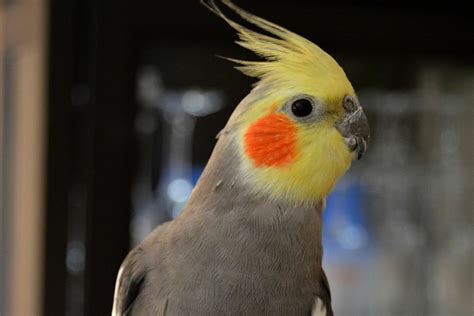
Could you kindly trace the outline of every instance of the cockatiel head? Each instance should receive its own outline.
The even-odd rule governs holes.
[[[247,12],[227,0],[220,1],[249,23],[263,30],[268,34],[259,33],[237,23],[225,16],[213,0],[202,2],[213,12],[222,18],[237,31],[240,39],[237,43],[262,57],[264,61],[246,61],[230,59],[239,64],[237,68],[245,74],[259,79],[251,93],[241,102],[232,115],[222,134],[230,135],[240,157],[240,176],[255,190],[272,198],[307,204],[322,201],[330,192],[339,178],[347,171],[353,159],[360,159],[366,150],[369,137],[369,129],[367,120],[352,86],[343,70],[333,58],[316,45],[304,38],[286,29]]]

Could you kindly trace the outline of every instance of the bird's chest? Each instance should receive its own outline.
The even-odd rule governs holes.
[[[195,315],[230,314],[259,315],[306,315],[311,309],[318,289],[320,276],[320,249],[315,240],[305,240],[301,234],[285,231],[274,233],[236,230],[226,232],[218,236],[203,236],[203,241],[195,241],[198,246],[185,259],[178,264],[182,267],[177,271],[186,271],[187,278],[176,276],[174,284],[175,291],[185,293],[186,301],[178,303],[181,313],[191,312]]]

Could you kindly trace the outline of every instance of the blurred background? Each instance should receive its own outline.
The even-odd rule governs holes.
[[[178,215],[215,145],[215,137],[239,101],[249,92],[253,80],[232,69],[232,64],[214,55],[254,59],[252,55],[235,45],[235,32],[193,0],[164,1],[86,0],[0,0],[0,315],[110,315],[116,271],[127,252],[160,223]],[[324,216],[324,263],[332,287],[335,315],[473,315],[473,253],[474,65],[472,45],[474,39],[472,18],[460,0],[422,6],[394,1],[314,1],[238,0],[237,4],[313,40],[337,59],[350,78],[369,117],[373,137],[366,158],[356,163],[330,196]]]

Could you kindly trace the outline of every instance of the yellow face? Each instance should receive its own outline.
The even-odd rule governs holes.
[[[342,104],[344,95],[339,100],[340,104],[326,104],[320,98],[304,93],[290,93],[286,95],[270,95],[250,106],[241,119],[239,128],[240,148],[245,176],[260,190],[277,199],[282,198],[290,201],[302,203],[312,203],[324,199],[333,188],[339,178],[347,171],[351,164],[352,155],[343,137],[337,128],[337,124],[345,114]]]
[[[244,27],[225,16],[214,1],[203,2],[209,9],[224,20],[237,31],[239,37],[238,44],[262,57],[264,61],[252,61],[232,60],[240,65],[238,69],[246,75],[260,79],[257,88],[252,94],[251,102],[244,103],[238,108],[229,121],[230,125],[237,123],[237,137],[244,170],[243,174],[256,189],[267,193],[274,198],[280,198],[301,203],[313,203],[326,197],[337,181],[349,168],[353,157],[360,158],[365,151],[369,135],[367,120],[358,102],[353,89],[343,70],[332,57],[312,42],[278,25],[256,16],[239,8],[230,1],[226,0],[221,2],[242,18],[259,29],[263,30],[266,34]]]

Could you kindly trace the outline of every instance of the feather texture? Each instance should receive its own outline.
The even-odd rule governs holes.
[[[293,122],[290,121],[286,115],[274,113],[270,113],[253,124],[247,129],[244,138],[244,144],[246,153],[253,161],[257,167],[283,167],[293,162],[296,157],[296,144],[297,140],[296,127]]]
[[[240,8],[228,0],[219,1],[230,9],[247,22],[268,33],[273,36],[266,35],[250,29],[232,20],[223,13],[214,0],[203,0],[202,3],[218,16],[224,20],[237,31],[239,38],[237,44],[253,52],[264,59],[263,61],[248,61],[226,58],[238,64],[238,69],[248,76],[259,78],[262,85],[269,84],[273,86],[297,86],[301,89],[309,91],[314,95],[319,97],[331,104],[334,99],[339,99],[341,95],[355,93],[343,70],[333,58],[318,46],[301,36],[284,28],[248,12]]]

